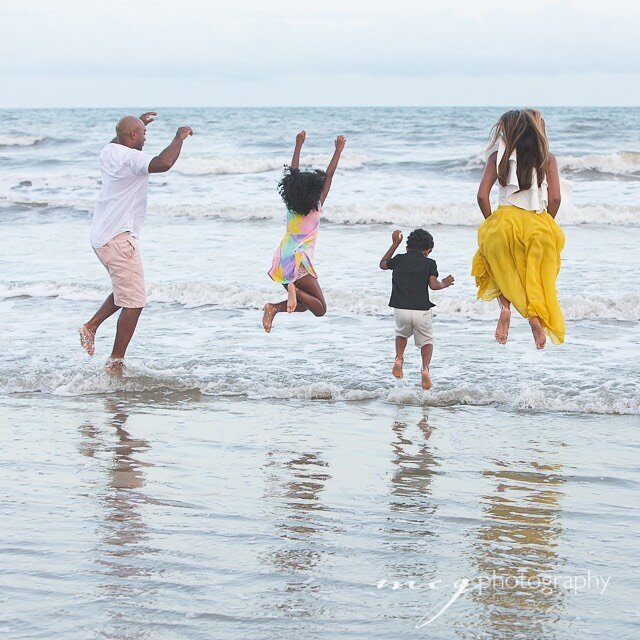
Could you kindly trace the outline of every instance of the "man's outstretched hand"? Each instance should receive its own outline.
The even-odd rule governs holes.
[[[142,121],[145,126],[146,126],[152,122],[154,121],[157,116],[157,112],[149,111],[151,112],[146,112],[141,115],[139,119]]]

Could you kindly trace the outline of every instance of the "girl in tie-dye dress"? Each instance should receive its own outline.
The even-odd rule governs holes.
[[[321,210],[331,187],[331,183],[346,141],[344,136],[338,136],[335,142],[335,151],[326,171],[299,171],[300,152],[307,133],[303,131],[297,135],[292,161],[278,187],[287,209],[287,229],[273,258],[272,266],[268,273],[274,281],[281,284],[287,289],[288,299],[277,303],[268,303],[264,306],[263,323],[265,331],[270,332],[275,315],[279,312],[302,312],[309,310],[317,317],[323,316],[326,312],[326,305],[313,262]]]

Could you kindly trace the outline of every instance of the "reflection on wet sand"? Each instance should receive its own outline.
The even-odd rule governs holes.
[[[263,467],[266,477],[266,487],[264,497],[274,512],[270,517],[274,522],[280,544],[262,555],[261,561],[280,572],[299,574],[312,571],[322,560],[324,551],[316,537],[330,527],[321,515],[327,510],[321,499],[326,484],[330,477],[328,466],[318,451],[296,454],[289,452],[269,452],[267,461]],[[322,614],[322,602],[317,597],[318,585],[305,580],[306,576],[294,575],[284,587],[277,590],[282,597],[272,592],[269,607],[295,617],[317,616]]]
[[[520,462],[508,464],[496,459],[495,469],[483,471],[483,475],[496,481],[494,492],[483,497],[484,515],[490,522],[473,531],[476,538],[473,544],[472,560],[479,576],[499,576],[496,587],[472,592],[472,601],[483,606],[480,613],[473,614],[480,620],[476,628],[466,628],[462,636],[466,638],[485,637],[511,639],[515,637],[526,639],[551,638],[555,636],[553,625],[563,605],[563,595],[559,588],[538,586],[543,579],[549,577],[562,566],[557,550],[557,541],[561,533],[560,504],[564,480],[560,475],[562,465],[539,462]],[[512,576],[510,582],[502,583],[508,576]]]
[[[392,463],[394,468],[391,478],[388,526],[387,531],[393,535],[389,541],[394,553],[413,552],[423,553],[428,545],[428,539],[434,535],[433,522],[436,506],[430,501],[431,483],[439,465],[433,455],[428,442],[432,432],[425,416],[416,425],[416,437],[409,439],[409,426],[404,422],[396,420],[391,428],[396,436],[392,443],[393,455]]]
[[[137,560],[150,551],[143,543],[147,540],[147,526],[142,511],[143,505],[148,501],[142,490],[145,484],[144,468],[151,465],[139,459],[140,455],[151,446],[146,440],[133,437],[126,428],[128,414],[120,403],[108,400],[105,407],[109,417],[104,428],[86,423],[81,426],[82,439],[80,443],[80,451],[83,455],[99,460],[101,467],[106,468],[105,486],[92,487],[90,497],[96,501],[103,515],[101,521],[101,539],[95,551],[97,564],[102,568],[99,573],[109,578],[100,588],[101,595],[136,598],[142,594],[144,583],[129,579],[147,576],[155,572],[144,567]],[[114,611],[108,614],[117,619],[118,614]]]

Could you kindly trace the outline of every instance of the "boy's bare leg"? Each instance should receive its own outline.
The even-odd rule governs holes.
[[[95,335],[99,327],[105,320],[118,311],[120,307],[116,306],[114,302],[114,296],[112,292],[106,299],[94,316],[86,323],[81,326],[79,330],[81,345],[91,357],[94,353]]]
[[[401,379],[403,378],[403,364],[404,354],[407,344],[407,338],[400,336],[396,336],[395,341],[395,345],[396,355],[392,369],[392,373],[396,378]]]
[[[539,350],[544,349],[546,342],[546,336],[540,321],[539,318],[534,316],[534,317],[529,318],[529,323],[533,334],[536,347]]]
[[[501,344],[506,344],[508,339],[511,313],[510,306],[510,301],[503,296],[501,294],[498,299],[500,306],[500,313],[495,335],[496,341]]]
[[[426,344],[421,347],[422,364],[421,377],[422,383],[422,387],[425,391],[432,387],[432,381],[430,375],[429,369],[432,356],[433,352],[433,344]]]
[[[112,352],[106,366],[106,372],[115,375],[121,375],[124,369],[124,365],[123,361],[126,353],[127,348],[134,333],[143,308],[123,308],[118,319],[116,335]]]

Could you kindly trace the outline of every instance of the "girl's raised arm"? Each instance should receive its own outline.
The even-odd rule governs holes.
[[[306,139],[306,132],[307,131],[303,130],[296,135],[296,140],[292,159],[290,167],[292,169],[298,169],[299,165],[300,155],[301,149]]]
[[[491,189],[497,180],[497,152],[493,152],[488,158],[482,178],[477,193],[477,202],[485,219],[489,217],[492,213],[491,209],[490,196]]]
[[[339,135],[336,139],[335,144],[335,151],[326,171],[326,176],[320,198],[321,205],[323,205],[330,190],[332,179],[338,165],[339,160],[346,143],[346,139],[343,135]]]

